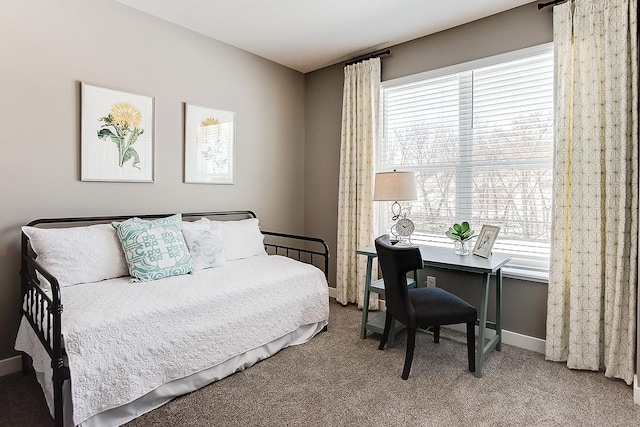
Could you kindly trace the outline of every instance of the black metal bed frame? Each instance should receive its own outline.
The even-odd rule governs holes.
[[[63,426],[63,381],[70,379],[70,372],[66,362],[66,352],[63,345],[62,322],[63,307],[58,280],[39,264],[26,236],[22,232],[21,247],[21,303],[20,312],[27,320],[50,357],[53,374],[54,402],[54,420],[56,426]],[[328,284],[329,260],[329,250],[325,241],[319,238],[265,231],[260,230],[265,237],[264,247],[267,253],[273,255],[281,255],[314,265],[322,269]],[[134,217],[149,219],[165,217],[173,214],[152,214],[144,215],[54,218],[38,219],[30,222],[27,226],[71,224],[95,224],[121,221]],[[182,214],[183,218],[204,217],[234,217],[257,218],[253,211],[223,211],[221,212],[187,213]],[[46,294],[40,286],[36,271],[51,284],[51,297]],[[30,370],[30,360],[29,355],[22,353],[22,370],[26,375]],[[319,257],[323,263],[318,265]]]

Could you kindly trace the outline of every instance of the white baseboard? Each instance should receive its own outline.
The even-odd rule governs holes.
[[[336,299],[337,297],[337,288],[333,287],[329,287],[329,297],[332,298]]]
[[[638,377],[638,372],[634,377],[634,388],[633,386],[634,394],[634,402],[636,405],[640,405],[640,380]]]
[[[15,356],[7,359],[0,360],[0,376],[5,376],[17,372],[21,371],[22,366],[21,363],[21,356]]]
[[[545,349],[546,341],[542,339],[537,338],[502,329],[502,340],[504,344],[510,345],[543,354],[545,354]],[[466,326],[461,324],[459,325],[449,325],[443,327],[462,332],[466,332]],[[494,330],[488,329],[486,332],[486,338],[491,338],[496,335]],[[478,328],[476,325],[476,336],[478,332]]]

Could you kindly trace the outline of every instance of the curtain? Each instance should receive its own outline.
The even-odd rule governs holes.
[[[554,193],[547,323],[546,359],[566,362],[571,369],[604,370],[607,377],[620,378],[629,384],[633,382],[635,353],[638,229],[638,107],[637,0],[576,0],[554,7],[554,40],[556,67],[556,103],[555,124]]]
[[[376,58],[344,67],[344,75],[339,191],[337,243],[337,301],[343,304],[356,301],[361,308],[363,301],[366,261],[366,257],[355,253],[358,248],[372,246],[374,238],[373,201],[374,145],[377,135],[380,82],[380,58]],[[378,309],[377,295],[372,294],[370,305],[371,309]]]

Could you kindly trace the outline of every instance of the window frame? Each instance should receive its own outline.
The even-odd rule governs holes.
[[[386,133],[384,115],[384,98],[385,90],[396,87],[433,79],[442,78],[459,73],[461,79],[470,79],[474,70],[544,54],[554,54],[553,42],[543,44],[449,66],[381,82],[380,91],[380,138],[376,143],[376,154],[381,150]],[[550,253],[537,259],[533,257],[527,259],[519,258],[516,265],[507,264],[503,270],[503,276],[537,282],[548,283]],[[428,233],[414,233],[414,240],[418,243],[432,246],[451,247],[449,240],[444,237]],[[378,203],[375,209],[376,225],[379,232],[389,232],[388,225],[384,220],[388,207],[386,203]],[[458,218],[471,216],[470,206],[464,207],[469,204],[461,201],[461,191],[456,189],[456,214]],[[470,148],[473,144],[473,140],[469,135],[473,130],[472,120],[468,120],[469,126],[459,130],[460,143]],[[518,161],[514,160],[500,165],[500,169],[513,168]],[[419,167],[404,167],[403,170],[416,171],[424,170],[429,168]],[[380,155],[376,155],[376,171],[380,171]],[[457,174],[457,188],[460,181],[470,182],[461,178],[461,174]],[[508,251],[494,248],[495,252],[508,253]],[[436,167],[444,169],[451,167],[443,165]],[[540,161],[541,166],[549,163]],[[549,168],[553,168],[552,159]],[[506,247],[510,241],[504,241]],[[550,241],[548,246],[550,251]]]

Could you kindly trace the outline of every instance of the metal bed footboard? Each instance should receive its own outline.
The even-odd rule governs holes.
[[[275,255],[283,255],[290,258],[313,265],[319,268],[324,272],[327,283],[329,283],[329,249],[327,244],[323,239],[311,237],[289,234],[265,231],[261,231],[266,237],[264,245],[268,254]]]
[[[63,426],[63,383],[70,378],[70,372],[66,362],[66,354],[63,343],[62,320],[63,307],[58,280],[36,261],[36,255],[30,245],[28,237],[22,232],[21,249],[21,302],[20,313],[28,322],[51,359],[51,365],[53,373],[54,403],[54,420],[56,426]],[[323,270],[328,284],[329,270],[329,250],[325,241],[319,238],[265,231],[261,231],[265,236],[265,249],[268,254],[283,255],[313,265]],[[40,219],[30,222],[27,226],[64,227],[66,223],[72,226],[79,226],[122,221],[135,216],[144,219],[153,219],[169,216],[173,214],[58,218]],[[226,211],[222,212],[182,213],[183,218],[217,217],[233,219],[244,218],[257,218],[253,211]],[[29,355],[22,353],[22,372],[29,373],[31,364]],[[45,279],[50,285],[50,296],[44,289],[39,276]]]

